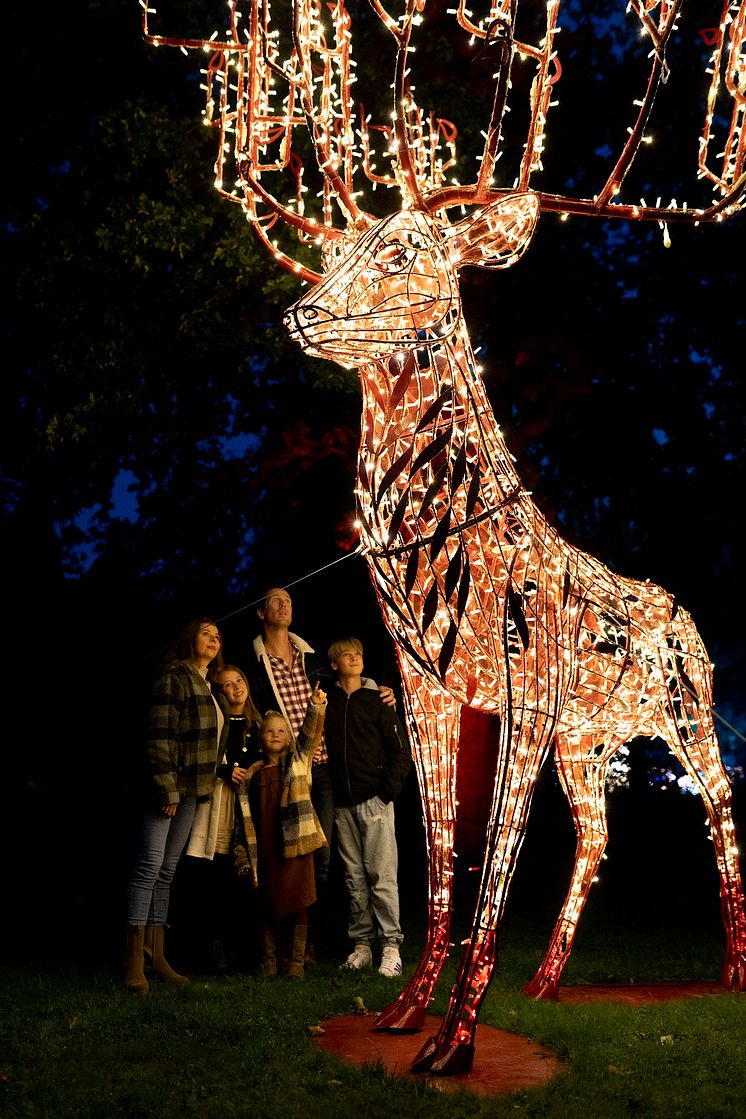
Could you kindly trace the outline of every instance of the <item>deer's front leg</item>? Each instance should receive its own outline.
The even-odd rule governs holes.
[[[466,944],[446,1015],[436,1036],[427,1040],[411,1066],[413,1071],[425,1071],[437,1075],[454,1075],[470,1072],[473,1062],[475,1033],[479,1010],[491,980],[496,960],[497,934],[524,831],[537,775],[548,750],[552,729],[548,718],[524,714],[515,731],[517,737],[511,742],[511,718],[501,717],[500,751],[492,806],[486,839],[485,861],[471,934]]]
[[[461,706],[410,665],[402,655],[401,664],[408,727],[412,740],[412,751],[423,805],[428,861],[428,925],[425,949],[412,978],[396,1000],[377,1017],[374,1027],[379,1030],[417,1031],[424,1026],[427,1007],[431,1000],[436,983],[449,952],[451,927],[456,764]]]

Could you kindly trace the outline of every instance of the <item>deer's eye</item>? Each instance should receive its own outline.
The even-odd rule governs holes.
[[[415,255],[414,250],[397,240],[382,243],[377,249],[373,259],[374,266],[380,271],[389,274],[397,273],[408,267]]]

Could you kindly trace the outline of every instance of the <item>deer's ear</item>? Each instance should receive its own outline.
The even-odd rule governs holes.
[[[445,229],[444,233],[448,243],[450,253],[458,267],[465,265],[493,268],[507,268],[514,264],[525,252],[533,236],[539,212],[539,197],[533,192],[516,192],[505,195],[473,212],[459,222]]]

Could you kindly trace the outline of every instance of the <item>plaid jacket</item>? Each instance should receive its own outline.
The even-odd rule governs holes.
[[[309,853],[328,845],[310,799],[309,764],[313,744],[323,724],[324,708],[309,703],[304,722],[294,747],[282,757],[280,763],[283,774],[283,785],[280,802],[279,817],[283,856],[289,858]],[[265,764],[260,760],[249,768],[246,780],[238,787],[234,851],[235,868],[240,875],[249,875],[254,886],[258,886],[258,855],[255,825],[252,818],[248,791],[251,778]]]
[[[160,805],[179,804],[182,795],[209,796],[212,791],[218,759],[222,758],[228,734],[228,703],[221,694],[215,698],[226,716],[219,744],[217,734],[218,718],[210,686],[197,670],[184,663],[175,665],[156,681],[152,689],[147,741],[147,761],[150,780],[155,787]]]

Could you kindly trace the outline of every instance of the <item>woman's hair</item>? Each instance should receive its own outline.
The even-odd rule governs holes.
[[[244,714],[248,725],[261,724],[262,719],[260,713],[253,700],[248,680],[243,670],[234,664],[224,663],[214,673],[215,682],[222,690],[222,684],[219,678],[225,673],[230,671],[239,675],[246,685],[247,691],[247,698],[244,709]]]
[[[197,659],[197,639],[201,631],[207,626],[214,626],[220,632],[216,622],[210,617],[199,617],[194,619],[186,625],[164,658],[163,667],[168,668],[180,663],[194,664]],[[219,650],[216,656],[210,664],[208,670],[208,679],[214,680],[216,675],[223,667],[222,652]]]
[[[270,709],[265,712],[260,721],[259,726],[259,736],[260,738],[266,724],[270,719],[279,719],[284,725],[286,729],[288,738],[288,749],[292,749],[295,745],[295,741],[291,726],[286,718],[281,712]]]

